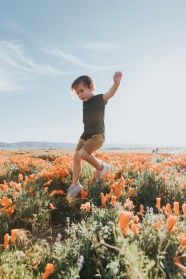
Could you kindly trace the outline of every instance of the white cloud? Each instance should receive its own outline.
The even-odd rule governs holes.
[[[25,48],[23,44],[16,42],[0,41],[0,66],[1,71],[0,92],[16,91],[24,88],[24,81],[34,78],[35,75],[41,75],[54,77],[72,73],[73,72],[62,71],[55,68],[48,64],[44,65],[40,64],[36,62],[25,54]]]
[[[109,70],[114,68],[118,68],[118,66],[114,65],[115,66],[110,66],[94,65],[90,63],[84,62],[83,60],[72,54],[68,51],[65,51],[57,47],[49,45],[48,47],[46,46],[42,47],[43,51],[52,55],[60,58],[65,60],[78,67],[85,68],[89,70],[94,72],[99,71],[104,71]],[[119,66],[120,68],[122,67],[120,66]]]
[[[80,48],[88,49],[93,50],[106,51],[110,51],[120,49],[127,47],[129,47],[133,45],[136,45],[136,43],[126,44],[120,43],[116,44],[118,43],[102,42],[87,42],[89,43],[81,44]]]

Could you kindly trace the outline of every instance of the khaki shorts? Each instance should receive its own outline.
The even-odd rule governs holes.
[[[77,151],[81,149],[82,149],[86,151],[90,154],[94,152],[100,148],[103,144],[105,140],[105,138],[103,134],[98,134],[100,135],[93,135],[90,139],[86,140],[84,140],[80,138],[76,148],[75,150]]]

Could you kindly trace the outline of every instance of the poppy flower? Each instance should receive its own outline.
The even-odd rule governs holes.
[[[176,216],[180,215],[179,206],[179,202],[174,202],[174,209],[175,215],[178,215]]]
[[[4,235],[4,244],[3,245],[4,249],[7,249],[9,246],[9,241],[10,237],[8,233]]]
[[[49,206],[51,210],[54,210],[55,208],[53,204],[51,203],[50,202]]]
[[[139,233],[139,226],[137,224],[136,225],[134,221],[131,221],[130,224],[130,228],[134,234],[134,235],[138,235]]]
[[[169,231],[171,231],[177,220],[177,218],[178,217],[171,215],[167,218],[166,227]]]
[[[112,195],[111,198],[111,203],[113,207],[115,205],[116,197],[117,196]]]
[[[183,213],[186,214],[186,204],[183,204],[182,207]]]
[[[144,207],[141,203],[140,206],[140,211],[138,212],[137,213],[138,216],[142,216],[144,211]]]
[[[161,207],[161,198],[157,197],[156,200],[156,206],[159,211],[160,211]]]
[[[120,213],[118,225],[120,228],[120,229],[124,230],[128,225],[128,223],[133,214],[132,213],[132,212],[125,211],[121,211]]]
[[[133,188],[131,186],[128,190],[128,195],[134,198],[136,195]]]
[[[186,233],[183,233],[180,238],[180,245],[186,247]]]
[[[80,209],[87,209],[85,210],[90,211],[90,202],[86,202],[86,203],[81,205]]]
[[[54,265],[50,263],[47,263],[44,274],[43,273],[42,279],[48,279],[50,275],[54,272]]]
[[[10,239],[12,243],[15,243],[16,239],[19,229],[12,229],[11,231],[11,235]]]
[[[172,210],[170,204],[171,203],[167,203],[166,208],[168,212],[168,216],[172,215]]]
[[[88,195],[88,193],[82,189],[80,193],[81,195],[81,199],[86,199]]]

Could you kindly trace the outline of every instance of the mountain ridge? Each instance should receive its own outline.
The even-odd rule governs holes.
[[[36,141],[22,141],[20,142],[16,142],[10,143],[0,142],[0,149],[13,149],[11,150],[18,149],[73,149],[76,147],[77,143],[60,142]],[[132,144],[124,143],[126,144],[118,143],[105,143],[101,149],[127,149],[125,148],[132,149],[142,149],[160,147],[155,145],[149,144]],[[172,148],[181,148],[179,147],[175,147],[175,146]],[[161,146],[164,147],[165,149],[165,146]],[[169,148],[171,148],[170,145]]]

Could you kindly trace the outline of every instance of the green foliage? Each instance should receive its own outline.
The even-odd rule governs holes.
[[[174,264],[174,259],[178,258],[183,266],[186,266],[186,245],[180,245],[181,234],[186,232],[186,219],[181,207],[185,200],[185,190],[182,183],[186,180],[185,165],[174,164],[168,174],[164,171],[156,171],[145,169],[145,159],[140,162],[143,171],[139,171],[127,162],[122,163],[118,168],[113,166],[112,171],[116,174],[114,182],[118,182],[122,176],[127,184],[122,189],[122,195],[113,205],[109,199],[104,206],[99,193],[109,194],[113,182],[108,179],[98,181],[93,178],[93,171],[87,163],[83,164],[80,181],[84,190],[88,192],[87,198],[83,200],[81,196],[68,198],[66,194],[72,178],[72,170],[69,165],[69,172],[62,178],[56,174],[52,177],[52,181],[48,186],[48,191],[44,192],[45,184],[50,178],[37,175],[43,166],[30,164],[24,173],[19,164],[8,162],[1,166],[0,184],[4,184],[4,180],[19,182],[22,188],[21,192],[17,190],[17,195],[13,197],[14,190],[11,188],[5,193],[0,189],[0,200],[5,196],[12,199],[12,204],[16,204],[15,211],[10,215],[0,211],[0,279],[13,279],[20,278],[33,279],[42,278],[47,263],[52,263],[55,271],[50,275],[50,279],[102,278],[109,279],[137,279],[184,278],[183,271]],[[118,226],[120,211],[128,211],[132,209],[123,205],[128,197],[136,205],[132,211],[131,221],[133,221],[137,214],[142,203],[145,211],[138,224],[140,234],[136,234],[129,228],[126,234]],[[181,214],[178,218],[174,229],[170,231],[166,227],[166,214],[158,211],[156,204],[156,197],[161,197],[161,206],[171,203],[172,208],[174,201],[179,201]],[[41,159],[42,164],[48,162],[48,171],[52,170],[52,165],[59,156],[56,152],[34,153],[33,158]],[[11,235],[11,229],[19,229],[15,243],[9,242],[9,246],[6,250],[3,246],[5,233]],[[27,175],[34,174],[35,178],[24,185],[24,181],[18,181],[18,176],[21,172]],[[81,204],[89,201],[91,206],[90,212],[80,208]],[[64,195],[49,195],[53,190],[64,190]],[[130,197],[127,190],[131,187],[135,190],[136,197]],[[157,158],[155,162],[157,167],[164,162],[165,158]],[[179,172],[181,176],[175,176],[175,170]],[[53,211],[50,207],[51,202],[54,207]],[[160,226],[156,227],[157,222],[161,222]],[[5,167],[7,172],[4,172]]]

